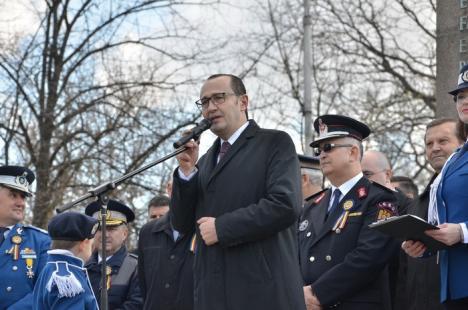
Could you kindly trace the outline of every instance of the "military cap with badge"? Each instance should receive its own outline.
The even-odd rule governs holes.
[[[46,231],[39,228],[21,223],[24,217],[24,210],[25,206],[19,208],[16,201],[15,202],[9,192],[3,190],[1,195],[6,195],[1,201],[0,209],[14,208],[15,212],[2,212],[0,216],[0,222],[6,227],[0,227],[0,259],[3,263],[0,267],[0,272],[2,275],[2,280],[0,284],[0,309],[11,308],[25,309],[31,307],[32,303],[32,293],[36,280],[37,275],[40,273],[47,260],[47,251],[50,247],[50,239]],[[21,193],[23,198],[32,196],[32,191],[31,186],[35,179],[35,174],[28,168],[23,166],[9,165],[4,166],[0,166],[0,187],[15,192]]]

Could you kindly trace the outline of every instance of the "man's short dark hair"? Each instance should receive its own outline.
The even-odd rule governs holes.
[[[162,195],[152,198],[148,204],[148,209],[152,207],[158,207],[169,206],[170,202],[170,198],[165,195]]]
[[[404,176],[393,176],[390,181],[392,182],[399,183],[398,188],[407,195],[410,194],[415,198],[418,196],[418,189],[414,182],[413,182],[411,178]]]
[[[215,74],[208,77],[207,80],[209,80],[225,76],[230,78],[230,86],[236,96],[246,95],[247,94],[245,86],[241,78],[232,74],[226,74],[220,73],[222,74]],[[248,120],[248,113],[246,109],[246,116]]]
[[[426,134],[428,129],[447,123],[453,123],[455,126],[455,134],[457,138],[460,142],[464,142],[466,139],[466,126],[460,121],[457,122],[457,120],[452,118],[444,117],[442,118],[438,118],[433,120],[426,125]],[[426,139],[426,135],[425,133],[424,140]]]

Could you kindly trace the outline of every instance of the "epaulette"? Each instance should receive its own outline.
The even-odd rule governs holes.
[[[68,298],[73,297],[84,292],[84,290],[80,282],[76,277],[75,274],[70,271],[68,267],[68,263],[64,261],[54,262],[56,266],[56,270],[52,274],[47,284],[46,285],[46,289],[50,292],[52,291],[52,287],[56,285],[58,292],[58,298],[66,297]]]
[[[379,183],[372,181],[371,180],[371,184],[376,186],[393,194],[395,193],[395,191],[383,185],[382,185]]]
[[[23,225],[24,228],[29,228],[40,232],[48,235],[48,232],[45,230],[41,228],[31,225]]]
[[[315,199],[315,200],[319,200],[317,201],[313,201],[316,203],[320,202],[320,201],[323,197],[325,194],[325,192],[330,188],[326,188],[304,199],[308,202]]]

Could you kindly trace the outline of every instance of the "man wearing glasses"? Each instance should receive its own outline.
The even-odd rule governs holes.
[[[304,292],[307,309],[318,309],[329,307],[335,307],[339,309],[390,309],[391,305],[388,286],[388,275],[386,268],[388,260],[398,249],[398,244],[385,235],[372,231],[367,227],[370,223],[398,214],[395,198],[392,191],[380,185],[371,182],[363,176],[360,163],[362,155],[362,140],[369,136],[370,130],[367,125],[348,117],[337,115],[324,115],[315,120],[314,127],[320,136],[310,144],[319,158],[322,171],[329,180],[332,186],[309,198],[302,215],[299,226],[300,265],[305,285]]]
[[[196,229],[196,238],[191,246],[194,252],[194,309],[199,310],[213,310],[236,309],[248,310],[267,309],[272,310],[305,309],[300,272],[298,265],[296,230],[302,202],[299,163],[292,140],[285,132],[262,129],[252,120],[248,120],[247,111],[249,100],[242,80],[233,75],[220,74],[208,77],[201,89],[201,99],[197,101],[204,118],[212,121],[211,130],[218,137],[206,154],[198,160],[198,144],[193,141],[186,144],[187,150],[178,155],[179,168],[174,172],[170,214],[174,229],[184,234]]]

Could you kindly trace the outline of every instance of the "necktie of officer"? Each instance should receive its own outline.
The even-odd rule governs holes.
[[[224,156],[228,151],[230,149],[231,145],[229,142],[225,141],[224,141],[221,146],[219,153],[219,161],[217,162],[221,161]]]
[[[341,192],[338,188],[334,190],[332,197],[332,204],[329,208],[327,214],[328,215],[337,207],[339,203],[339,199],[341,195]]]
[[[6,228],[8,227],[0,227],[0,245],[2,244],[5,238],[5,232],[10,229]]]

